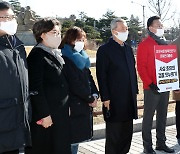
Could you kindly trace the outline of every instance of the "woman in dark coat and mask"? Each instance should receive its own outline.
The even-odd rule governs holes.
[[[68,85],[65,78],[63,70],[64,65],[64,61],[61,55],[61,51],[57,48],[60,44],[61,39],[60,24],[56,19],[46,18],[35,23],[33,27],[33,32],[36,39],[38,43],[32,50],[29,55],[27,59],[29,71],[29,78],[31,95],[32,109],[32,121],[31,125],[32,137],[32,154],[71,154],[69,135],[69,116],[68,93]]]
[[[98,92],[92,77],[89,69],[90,65],[90,61],[88,56],[84,50],[84,47],[86,43],[86,35],[84,31],[78,27],[73,27],[68,30],[65,35],[61,43],[60,47],[62,50],[63,57],[65,61],[65,65],[66,77],[69,85],[70,91],[69,101],[70,103],[70,113],[71,135],[71,139],[72,147],[71,145],[72,154],[77,154],[78,147],[78,143],[84,141],[91,139],[93,130],[92,125],[93,124],[92,120],[92,107],[96,106],[98,96]]]

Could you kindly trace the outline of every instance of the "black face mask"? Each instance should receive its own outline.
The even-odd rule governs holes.
[[[153,33],[148,30],[148,32],[149,36],[153,38],[158,44],[159,45],[167,45],[169,43],[166,42],[164,37],[161,38],[157,36]]]

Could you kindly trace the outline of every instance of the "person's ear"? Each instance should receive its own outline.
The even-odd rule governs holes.
[[[112,30],[112,34],[117,35],[118,35],[117,31],[116,30]]]
[[[45,39],[45,35],[47,34],[43,33],[42,33],[40,37],[42,38],[43,41]]]
[[[70,43],[73,47],[75,44],[76,40],[75,40]]]
[[[155,33],[157,32],[157,30],[151,26],[150,25],[149,30],[150,32]]]

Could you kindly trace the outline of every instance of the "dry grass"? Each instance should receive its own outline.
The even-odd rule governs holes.
[[[138,105],[139,106],[143,105],[144,104],[143,99],[143,87],[141,79],[140,79],[138,75],[138,80],[139,94],[137,95]],[[96,117],[94,117],[94,124],[99,124],[104,122],[103,117],[104,116],[100,115]],[[90,69],[93,77],[95,81],[95,82],[97,86],[96,71],[95,67],[91,67]],[[87,52],[89,56],[89,57],[94,58],[96,55],[96,51],[91,50],[87,50]],[[101,111],[102,109],[102,103],[99,99],[98,101],[98,105],[95,109],[94,107],[94,111]],[[172,112],[175,111],[175,104],[170,104],[168,107],[168,112]],[[139,109],[138,112],[138,116],[140,119],[143,115],[143,109]],[[28,46],[29,47],[26,47],[27,56],[29,53],[32,48],[32,47]],[[170,100],[172,100],[172,95],[170,92]]]
[[[87,53],[90,58],[95,58],[96,56],[96,51],[92,50],[86,50]]]
[[[32,48],[32,46],[26,46],[25,48],[27,55],[29,54]]]

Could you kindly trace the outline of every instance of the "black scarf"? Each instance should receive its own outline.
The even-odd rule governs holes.
[[[153,33],[149,31],[148,32],[149,36],[153,38],[158,44],[159,45],[167,45],[168,44],[165,39],[164,37],[159,37],[157,36]]]

